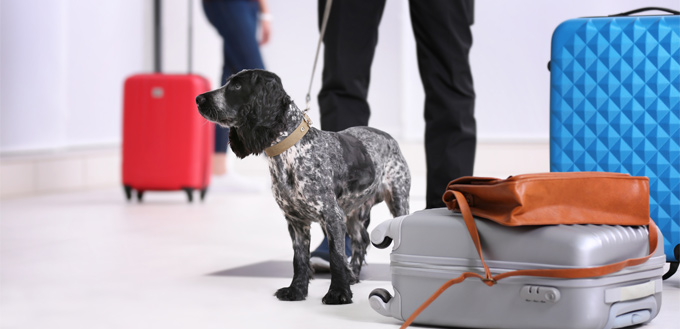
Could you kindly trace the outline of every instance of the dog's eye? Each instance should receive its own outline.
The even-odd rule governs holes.
[[[239,90],[241,89],[241,85],[239,83],[235,83],[230,85],[231,89],[235,90]]]

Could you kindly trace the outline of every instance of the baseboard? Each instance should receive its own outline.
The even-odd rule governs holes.
[[[96,147],[17,153],[4,153],[0,155],[0,199],[48,193],[55,193],[121,186],[121,150],[117,144]],[[483,140],[478,143],[475,164],[475,176],[504,177],[521,173],[549,171],[549,143],[544,140],[501,141]],[[230,153],[227,168],[243,176],[268,176],[267,162],[265,156],[251,156],[244,159],[238,159]],[[402,151],[409,164],[412,175],[425,175],[425,150],[422,142],[401,142]]]
[[[120,147],[116,146],[101,146],[94,148],[84,148],[28,152],[14,152],[0,156],[0,198],[7,198],[25,196],[46,193],[52,193],[109,187],[119,185],[121,180],[120,168],[121,164]]]

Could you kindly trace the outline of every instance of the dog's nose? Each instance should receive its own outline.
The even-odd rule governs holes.
[[[197,105],[203,105],[207,100],[207,98],[206,97],[202,95],[198,95],[196,98],[196,101]]]

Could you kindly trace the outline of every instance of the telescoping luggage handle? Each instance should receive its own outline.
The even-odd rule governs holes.
[[[162,0],[154,0],[154,32],[154,73],[162,73],[162,42],[161,38],[162,22]],[[193,32],[193,0],[188,0],[188,20],[187,37],[188,35],[187,44],[187,69],[189,75],[193,72],[192,64]]]
[[[445,291],[450,287],[472,277],[480,279],[485,284],[490,287],[496,284],[500,280],[508,277],[519,276],[530,276],[556,278],[577,279],[602,276],[619,271],[627,267],[639,265],[645,263],[656,251],[658,243],[658,237],[657,228],[651,217],[648,222],[649,240],[649,254],[645,257],[630,259],[602,266],[586,268],[556,269],[541,269],[519,270],[492,275],[489,268],[485,262],[482,251],[481,242],[471,209],[467,199],[463,193],[455,190],[448,190],[445,195],[447,206],[452,210],[455,208],[460,211],[484,268],[484,275],[472,272],[465,272],[458,277],[450,280],[446,282],[436,291],[419,307],[409,316],[402,325],[401,329],[407,328],[423,310],[424,310],[433,302]]]

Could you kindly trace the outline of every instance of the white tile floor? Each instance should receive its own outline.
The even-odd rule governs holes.
[[[273,295],[275,290],[288,284],[292,273],[288,267],[271,266],[273,272],[247,276],[212,275],[218,272],[265,262],[284,265],[293,257],[285,222],[269,191],[257,193],[211,193],[204,203],[188,204],[182,193],[147,193],[144,203],[124,202],[122,188],[37,196],[2,200],[0,206],[1,227],[0,328],[127,328],[394,328],[401,322],[378,314],[369,307],[367,296],[375,287],[391,288],[389,281],[365,280],[353,286],[354,304],[339,306],[321,305],[321,299],[327,290],[329,281],[320,277],[310,283],[308,300],[301,302],[280,302]],[[663,303],[659,316],[643,328],[676,328],[680,318],[680,274],[664,282]],[[422,209],[424,184],[421,168],[415,168],[411,210]],[[371,248],[367,260],[378,270],[389,261],[389,251]],[[378,205],[372,215],[374,224],[389,216],[385,205]],[[496,163],[487,157],[495,152],[480,151],[477,162]],[[265,185],[268,177],[265,171],[248,178]],[[482,167],[477,174],[505,175],[505,172]],[[316,245],[321,239],[320,229],[315,225],[312,244]],[[252,167],[267,170],[255,158]]]

